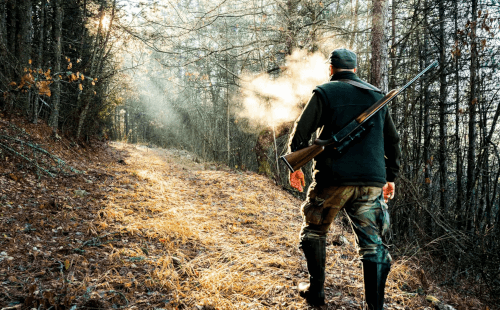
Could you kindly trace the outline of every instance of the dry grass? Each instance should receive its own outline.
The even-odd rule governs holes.
[[[124,192],[118,191],[103,211],[102,221],[107,229],[118,230],[150,240],[147,256],[137,245],[114,251],[108,258],[118,260],[122,257],[145,257],[133,265],[153,266],[147,274],[140,275],[135,281],[143,284],[152,290],[160,290],[169,296],[165,307],[221,309],[302,309],[308,307],[297,295],[295,289],[298,280],[306,278],[307,274],[304,259],[297,248],[301,219],[299,215],[300,201],[278,187],[265,177],[252,173],[219,169],[209,163],[197,164],[190,155],[182,151],[153,149],[122,144],[113,144],[118,149],[128,152],[127,164],[120,173],[125,176],[117,180],[119,186],[129,188]],[[363,292],[361,264],[354,246],[354,236],[335,225],[329,239],[344,233],[351,243],[341,246],[329,246],[327,254],[327,297],[329,301],[328,309],[362,309]],[[404,284],[410,287],[419,287],[418,271],[407,265],[396,262],[388,283],[388,309],[425,309],[415,304],[430,305],[414,294],[402,294],[400,287]]]
[[[151,280],[149,284],[168,292],[173,304],[191,306],[211,306],[223,309],[256,309],[272,307],[299,308],[302,302],[297,300],[292,289],[295,277],[305,270],[296,247],[300,221],[298,214],[299,202],[263,177],[252,173],[218,170],[204,170],[204,166],[188,159],[187,155],[172,151],[143,149],[117,144],[116,148],[125,148],[130,156],[124,169],[138,177],[135,182],[126,176],[117,181],[123,185],[134,186],[134,190],[115,197],[102,212],[104,225],[115,225],[114,229],[140,235],[157,241],[158,246],[147,257],[142,263],[155,265],[154,269],[147,276]],[[135,255],[122,251],[111,254],[109,259],[118,259],[123,255]]]

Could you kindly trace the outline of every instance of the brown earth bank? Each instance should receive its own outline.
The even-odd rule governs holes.
[[[307,309],[305,302],[297,296],[296,284],[307,276],[305,261],[297,246],[301,219],[299,213],[301,201],[262,175],[202,161],[185,151],[116,143],[93,142],[89,145],[79,145],[63,138],[51,138],[51,129],[43,124],[36,125],[0,118],[0,309]],[[385,309],[500,309],[495,305],[486,305],[476,298],[459,294],[436,285],[432,276],[425,273],[414,258],[398,257],[389,276]],[[326,288],[328,305],[322,309],[363,309],[363,287],[361,263],[357,254],[353,234],[338,221],[332,228],[328,239]],[[442,302],[432,302],[432,296]]]

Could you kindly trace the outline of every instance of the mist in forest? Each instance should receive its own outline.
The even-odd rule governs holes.
[[[137,68],[128,72],[129,83],[126,94],[127,106],[129,110],[129,114],[135,117],[147,119],[150,124],[158,128],[171,127],[176,127],[180,126],[179,117],[172,104],[177,98],[177,94],[179,90],[172,86],[172,82],[167,79],[171,72],[162,68],[150,53],[146,52],[141,55],[133,54],[126,56],[126,61],[129,67],[133,67],[133,64],[140,63]]]
[[[272,126],[276,127],[283,123],[295,120],[310,97],[315,86],[323,83],[328,80],[328,67],[325,56],[319,52],[312,54],[304,50],[296,50],[286,58],[285,66],[281,67],[280,73],[277,77],[272,73],[262,73],[257,75],[248,73],[243,75],[242,92],[243,97],[241,110],[236,113],[238,117],[247,119],[258,127],[261,126]]]

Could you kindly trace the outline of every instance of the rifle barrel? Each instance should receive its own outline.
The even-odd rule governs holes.
[[[436,59],[435,61],[422,71],[410,81],[400,89],[396,95],[396,96],[398,95],[407,88],[414,82],[428,71],[438,65],[438,61]]]
[[[435,61],[418,74],[411,80],[405,85],[396,92],[393,90],[387,95],[391,95],[383,104],[379,105],[376,109],[372,110],[370,110],[376,107],[374,107],[378,102],[369,108],[370,111],[366,111],[361,114],[357,119],[357,120],[360,124],[360,125],[381,109],[401,93],[418,79],[428,71],[438,65],[438,61],[436,59]],[[393,96],[390,94],[394,92]]]

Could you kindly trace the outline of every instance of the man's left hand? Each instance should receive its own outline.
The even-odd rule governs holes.
[[[385,202],[387,203],[389,199],[393,199],[395,194],[395,183],[393,182],[387,182],[385,186],[383,188],[383,193]]]

